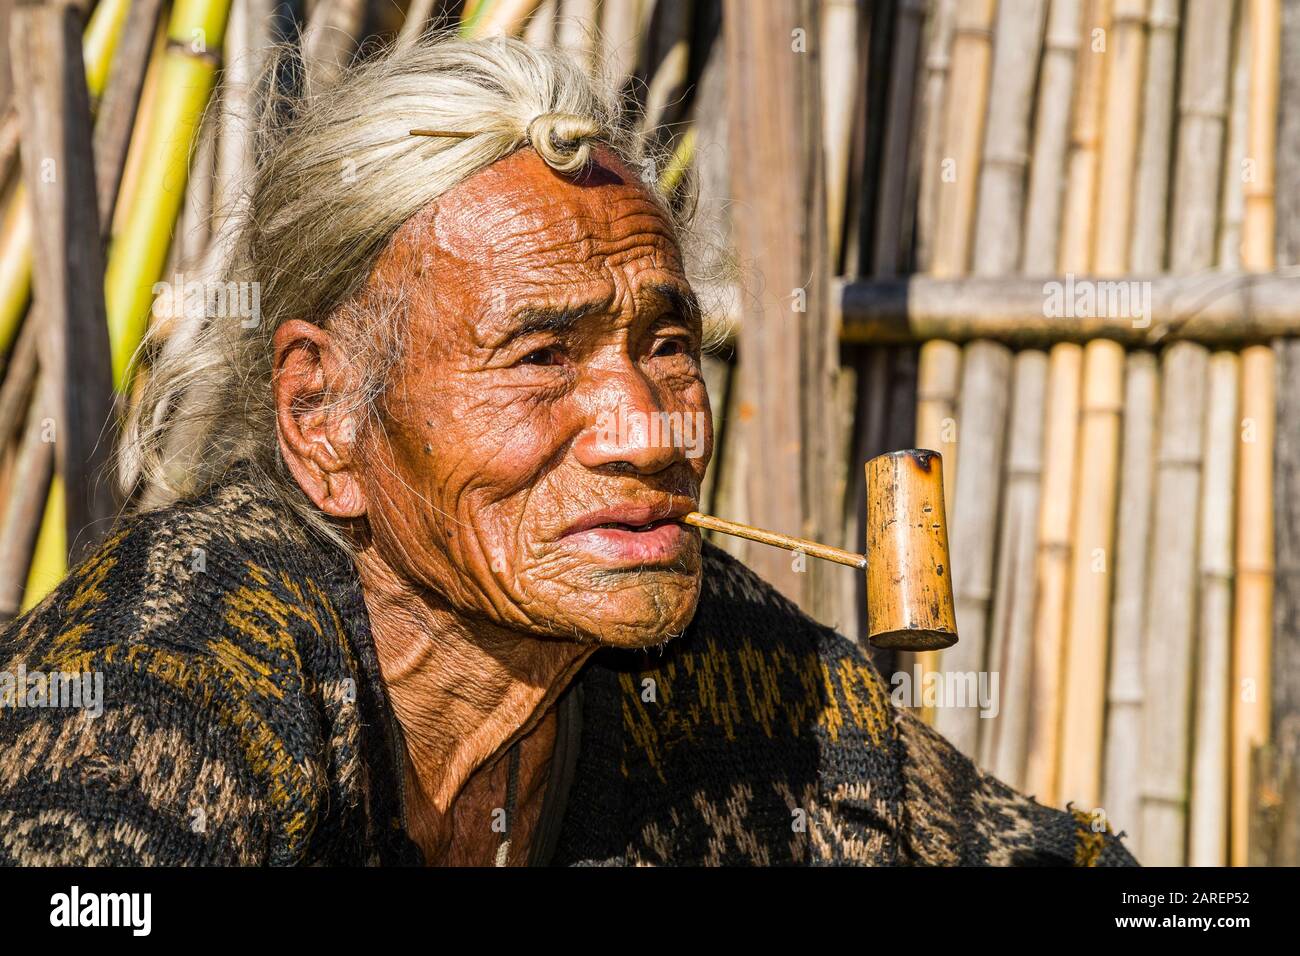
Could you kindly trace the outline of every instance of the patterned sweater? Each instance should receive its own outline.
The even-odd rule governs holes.
[[[235,479],[202,499],[131,519],[37,608],[0,631],[0,787],[0,862],[27,864],[418,864],[423,858],[404,830],[397,724],[385,696],[359,583],[348,556],[313,538],[291,513]],[[926,725],[892,705],[880,675],[852,642],[811,620],[723,551],[706,546],[700,607],[688,632],[659,651],[599,650],[574,681],[581,722],[570,722],[571,775],[541,864],[918,864],[1125,865],[1134,862],[1117,837],[1093,827],[1085,813],[1044,807],[983,773]],[[79,683],[55,677],[87,674]]]

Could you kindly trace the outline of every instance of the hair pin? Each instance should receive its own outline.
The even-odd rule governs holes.
[[[445,137],[461,139],[468,139],[478,134],[474,132],[425,129],[411,129],[408,135],[418,136],[441,137]]]

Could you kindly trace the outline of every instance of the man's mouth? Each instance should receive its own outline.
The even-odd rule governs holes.
[[[596,529],[608,529],[623,530],[637,532],[642,532],[649,531],[665,524],[676,523],[676,519],[663,519],[639,525],[635,525],[619,522],[608,522],[593,526]]]
[[[562,543],[580,548],[602,563],[624,563],[640,565],[669,564],[682,559],[698,536],[698,532],[682,523],[680,518],[693,509],[693,503],[683,497],[653,505],[629,505],[602,509],[577,519],[562,535]]]

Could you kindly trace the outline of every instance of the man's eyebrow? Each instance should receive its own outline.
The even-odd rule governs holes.
[[[515,310],[494,325],[498,332],[491,337],[494,345],[498,347],[518,338],[541,332],[560,334],[568,332],[583,318],[606,311],[611,304],[606,298],[573,305],[559,306],[529,305]],[[672,310],[680,313],[690,321],[695,322],[702,320],[702,310],[694,294],[690,289],[667,283],[652,283],[642,288],[638,294],[640,298],[658,299]]]
[[[693,291],[675,284],[663,283],[654,283],[647,286],[642,290],[642,294],[659,299],[669,306],[671,310],[681,313],[684,317],[693,322],[702,321],[702,309]]]
[[[583,318],[603,311],[609,304],[603,300],[594,300],[585,303],[560,307],[538,306],[525,306],[508,314],[498,325],[500,333],[496,338],[502,343],[531,334],[541,332],[563,333],[568,331]]]

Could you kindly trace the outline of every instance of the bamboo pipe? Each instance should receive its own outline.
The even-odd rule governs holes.
[[[867,566],[867,560],[865,555],[781,533],[761,529],[697,512],[691,512],[682,518],[685,523],[702,529],[727,534],[791,551],[799,551],[820,559],[864,570]]]
[[[934,451],[911,449],[881,455],[866,462],[867,503],[866,507],[867,553],[863,555],[778,532],[769,531],[691,511],[682,519],[686,524],[809,555],[866,571],[868,640],[874,647],[910,650],[935,650],[953,645],[957,640],[944,507],[941,457]]]

